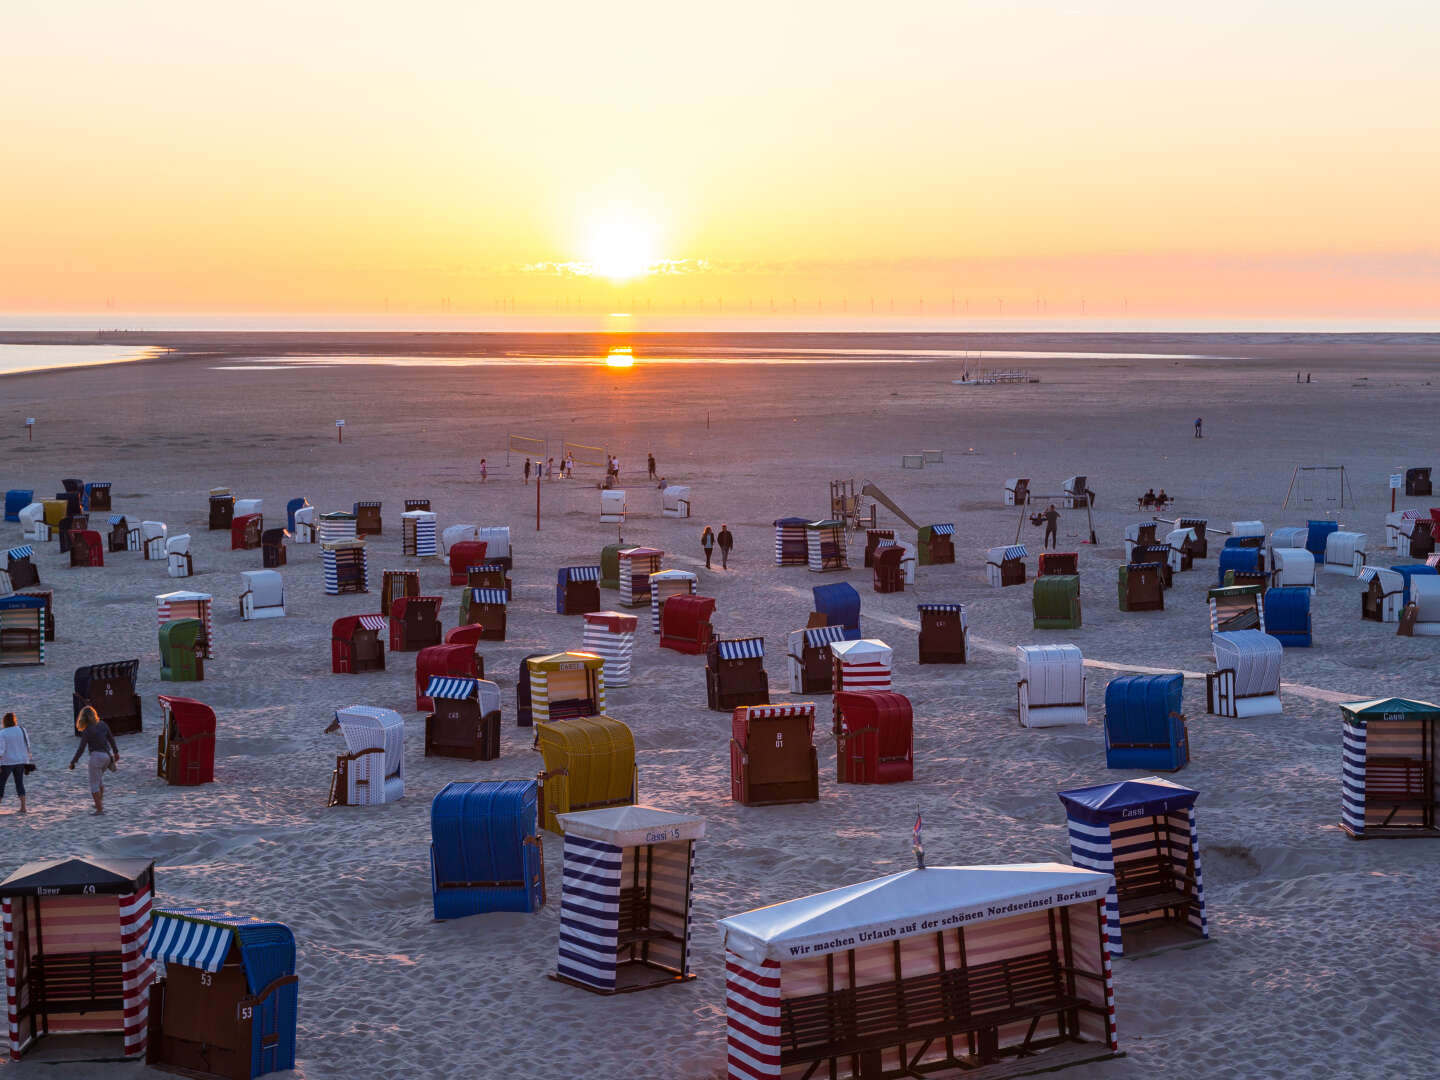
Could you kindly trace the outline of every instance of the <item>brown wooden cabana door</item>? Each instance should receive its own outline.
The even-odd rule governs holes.
[[[234,945],[221,971],[213,973],[178,964],[168,965],[161,1021],[161,1045],[158,1049],[158,1062],[196,1073],[243,1080],[251,1075],[251,1050],[248,1025],[239,1022],[238,1003],[250,993]]]

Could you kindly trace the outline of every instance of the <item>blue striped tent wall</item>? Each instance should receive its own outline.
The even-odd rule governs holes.
[[[1189,840],[1193,863],[1197,902],[1191,908],[1189,921],[1198,928],[1202,936],[1208,938],[1208,924],[1204,891],[1201,852],[1195,822],[1195,813],[1193,805],[1186,812],[1189,834]],[[1171,814],[1172,822],[1179,814]]]
[[[564,842],[564,852],[557,975],[607,992],[615,990],[618,938],[618,909],[623,853],[619,846],[568,835]]]
[[[1366,749],[1367,727],[1347,723],[1343,725],[1342,744],[1342,797],[1341,822],[1355,837],[1363,837],[1365,833],[1365,807]]]
[[[1107,944],[1112,955],[1123,955],[1117,890],[1113,880],[1114,862],[1111,833],[1109,827],[1102,825],[1092,825],[1070,818],[1068,824],[1072,862],[1078,867],[1112,875],[1112,881],[1107,893],[1104,906]]]

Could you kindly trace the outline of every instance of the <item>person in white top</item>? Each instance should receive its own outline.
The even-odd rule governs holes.
[[[24,778],[27,768],[32,763],[28,736],[13,712],[7,712],[0,727],[0,802],[3,800],[8,781],[13,776],[20,805],[19,814],[27,813]]]

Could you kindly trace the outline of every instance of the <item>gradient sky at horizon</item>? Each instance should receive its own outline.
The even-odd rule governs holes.
[[[270,311],[479,310],[499,302],[670,307],[691,303],[840,305],[982,312],[1030,310],[1192,314],[1440,315],[1440,145],[1433,123],[1440,110],[1440,4],[1391,0],[1176,4],[1115,0],[909,2],[889,8],[833,3],[480,4],[459,0],[214,4],[75,0],[6,10],[0,82],[7,103],[0,311]],[[668,271],[618,284],[569,272],[590,259],[596,229],[636,235]]]

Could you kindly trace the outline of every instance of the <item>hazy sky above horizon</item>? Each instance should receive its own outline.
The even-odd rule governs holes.
[[[810,305],[968,311],[1140,311],[1202,314],[1440,314],[1440,67],[1440,3],[1270,0],[1183,5],[1121,0],[907,2],[891,6],[813,2],[486,4],[465,0],[316,0],[222,5],[165,0],[9,5],[0,42],[0,88],[7,103],[0,311],[297,311],[482,309],[510,296],[517,304],[680,305]]]

